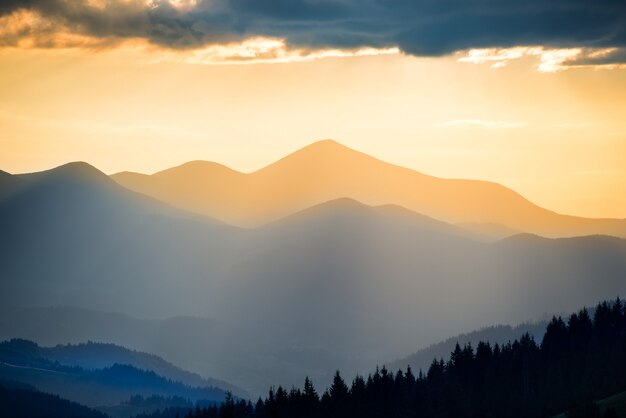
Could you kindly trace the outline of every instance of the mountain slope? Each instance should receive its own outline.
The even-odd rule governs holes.
[[[107,415],[70,401],[57,396],[29,389],[6,387],[0,382],[0,416],[4,417],[19,418],[106,418]]]
[[[454,350],[457,343],[463,346],[469,344],[474,347],[480,342],[488,342],[492,345],[498,344],[502,345],[514,340],[523,334],[527,333],[533,337],[539,343],[543,337],[548,321],[540,321],[540,322],[524,324],[513,327],[506,325],[499,325],[485,328],[475,331],[455,336],[422,349],[406,357],[387,364],[388,369],[393,370],[404,370],[408,365],[414,370],[427,371],[433,360],[438,359],[447,358]]]
[[[601,415],[601,417],[614,418],[626,418],[626,392],[622,392],[594,402],[597,406],[597,409],[591,408]],[[579,414],[574,417],[594,418],[586,411],[574,411]],[[566,413],[562,413],[552,418],[568,418],[571,416]],[[611,415],[614,411],[615,415]]]
[[[235,225],[257,225],[323,202],[340,198],[352,198],[369,205],[393,204],[451,223],[468,223],[476,227],[484,224],[487,232],[493,223],[504,228],[552,237],[604,234],[626,237],[626,219],[589,219],[558,214],[539,207],[512,190],[498,184],[483,181],[437,178],[384,162],[326,139],[305,147],[266,167],[248,174],[240,173],[218,164],[206,162],[194,162],[149,175],[125,172],[112,175],[114,180],[132,190],[152,196],[179,208],[213,217]]]
[[[14,193],[20,186],[22,182],[20,178],[12,175],[4,171],[0,170],[0,202],[4,198],[6,198]]]
[[[184,308],[194,297],[186,292],[186,282],[200,280],[211,272],[212,260],[228,247],[228,239],[237,235],[235,230],[216,222],[181,212],[157,201],[124,189],[98,170],[84,163],[72,163],[49,171],[20,176],[22,183],[17,191],[0,202],[0,253],[3,261],[0,265],[0,302],[18,305],[46,303],[66,305],[70,302],[79,301],[86,307],[145,314],[152,312],[161,316],[165,314],[162,302],[165,297],[171,302],[178,299],[178,305],[169,312],[173,316],[188,312]]]

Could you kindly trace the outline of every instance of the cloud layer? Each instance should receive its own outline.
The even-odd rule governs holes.
[[[174,49],[197,49],[208,45],[242,41],[251,37],[282,38],[290,47],[315,50],[320,49],[399,48],[405,53],[423,56],[437,56],[473,48],[506,48],[521,45],[539,45],[551,48],[621,48],[626,46],[626,3],[622,0],[525,0],[317,0],[3,0],[0,4],[0,19],[18,16],[31,16],[28,24],[12,22],[15,30],[0,32],[0,44],[15,45],[23,38],[39,39],[38,46],[55,46],[55,39],[50,34],[61,32],[69,36],[87,36],[105,44],[128,39],[144,39],[152,44]],[[625,61],[622,52],[591,59],[605,64]]]

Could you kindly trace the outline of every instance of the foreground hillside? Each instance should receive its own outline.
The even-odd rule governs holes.
[[[474,347],[457,345],[447,360],[434,360],[426,372],[416,374],[411,370],[393,372],[383,368],[366,377],[357,376],[348,386],[337,371],[329,388],[319,396],[310,380],[305,379],[304,388],[287,391],[280,386],[269,392],[269,396],[255,405],[227,400],[221,407],[212,407],[189,413],[188,417],[294,418],[299,417],[378,417],[382,418],[407,417],[425,418],[466,417],[497,418],[552,417],[562,411],[572,418],[615,418],[621,410],[621,396],[609,397],[626,389],[626,375],[622,372],[626,366],[626,311],[623,303],[619,300],[611,303],[602,303],[597,306],[593,317],[584,309],[566,319],[553,318],[547,326],[543,340],[539,344],[526,333],[514,341],[503,345],[480,342]],[[592,400],[602,400],[598,405]]]
[[[130,189],[156,198],[182,209],[216,218],[237,225],[258,225],[324,202],[340,198],[351,198],[370,205],[393,204],[448,222],[465,224],[475,230],[500,235],[502,230],[527,232],[552,237],[604,234],[626,237],[626,220],[610,219],[589,219],[558,214],[537,206],[512,190],[491,182],[433,177],[405,168],[392,165],[346,147],[334,141],[326,140],[311,144],[262,169],[249,173],[241,173],[216,163],[195,161],[150,175],[124,172],[112,176],[118,183]]]
[[[7,382],[0,382],[0,416],[14,418],[108,418],[105,414],[56,396],[36,391],[32,388],[22,386],[14,387],[15,385],[9,386]]]
[[[564,312],[626,291],[626,240],[607,236],[549,239],[522,234],[494,243],[477,242],[466,230],[396,206],[371,207],[349,199],[332,200],[256,229],[239,229],[180,211],[125,189],[87,164],[70,164],[50,171],[8,179],[17,185],[0,200],[0,309],[7,312],[0,319],[0,336],[42,338],[52,344],[93,340],[110,342],[156,353],[184,368],[241,386],[255,395],[277,382],[290,386],[306,374],[321,383],[331,381],[329,371],[338,365],[350,372],[367,370],[370,365],[401,357],[441,339],[493,323],[518,323],[553,312]],[[83,311],[119,312],[123,316],[87,314]],[[78,316],[54,307],[78,308]],[[191,341],[180,348],[179,340]],[[128,315],[146,320],[128,320]]]
[[[586,402],[586,403],[567,413],[560,414],[554,418],[620,418],[626,417],[626,391],[597,401]]]
[[[526,323],[516,326],[500,325],[482,328],[478,330],[448,338],[443,341],[430,345],[404,358],[387,363],[387,367],[392,370],[403,369],[408,366],[415,370],[427,370],[434,358],[446,358],[454,349],[456,344],[476,346],[480,342],[487,342],[493,345],[497,344],[502,345],[514,340],[521,335],[526,334],[530,335],[535,341],[542,341],[548,321],[539,321],[532,323]]]

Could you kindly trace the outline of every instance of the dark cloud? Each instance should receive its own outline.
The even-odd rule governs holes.
[[[283,37],[292,45],[311,48],[328,47],[350,48],[363,46],[380,47],[399,46],[405,53],[420,55],[441,55],[468,48],[503,47],[518,45],[541,45],[559,47],[626,47],[626,1],[622,0],[415,0],[198,0],[195,6],[178,9],[165,0],[156,0],[150,6],[143,0],[107,0],[101,9],[81,0],[1,0],[0,14],[5,15],[19,9],[36,11],[75,32],[100,37],[126,38],[135,37],[144,38],[155,44],[175,48],[191,48],[211,43],[231,41],[251,36],[270,36]]]

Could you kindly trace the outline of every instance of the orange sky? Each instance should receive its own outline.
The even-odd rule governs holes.
[[[394,50],[318,51],[312,56],[284,49],[284,44],[266,40],[192,53],[179,53],[132,44],[106,49],[5,47],[0,50],[0,169],[15,173],[40,170],[75,160],[85,160],[108,173],[124,170],[151,172],[196,159],[217,161],[242,171],[255,170],[294,150],[319,139],[330,138],[385,160],[437,176],[483,179],[506,184],[542,206],[565,213],[597,217],[626,217],[626,69],[560,68],[545,51],[519,50],[464,52],[438,58],[422,58],[403,55]],[[270,63],[252,61],[243,65],[218,57],[261,53],[264,48],[272,50]]]

